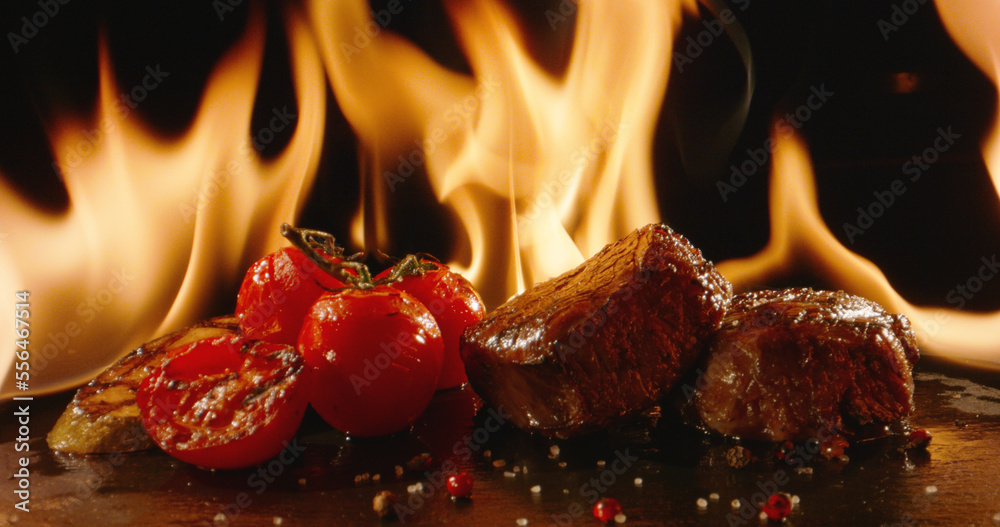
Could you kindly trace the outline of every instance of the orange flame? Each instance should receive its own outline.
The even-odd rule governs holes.
[[[69,197],[69,210],[57,215],[38,212],[0,177],[0,195],[9,196],[0,212],[0,224],[8,230],[0,254],[0,283],[3,291],[29,291],[32,363],[30,389],[22,392],[12,385],[3,386],[0,398],[59,390],[88,380],[123,352],[152,337],[201,318],[222,285],[243,273],[251,257],[281,245],[275,225],[294,219],[314,178],[322,143],[326,97],[322,65],[302,16],[288,17],[299,118],[288,124],[291,141],[280,156],[264,163],[252,146],[250,121],[263,54],[264,28],[263,12],[254,10],[244,36],[217,64],[190,129],[176,142],[157,137],[135,117],[123,118],[108,47],[102,38],[100,49],[100,85],[97,109],[91,119],[77,120],[66,118],[50,126],[48,131]],[[10,345],[0,353],[0,376],[7,380],[14,360]],[[7,321],[13,319],[13,300],[2,304]],[[15,341],[9,323],[1,333],[5,343]],[[168,71],[158,73],[161,82],[170,83]]]
[[[776,133],[769,197],[771,237],[766,247],[749,258],[728,260],[719,264],[719,270],[732,281],[737,290],[758,288],[800,267],[805,267],[841,289],[875,300],[893,312],[905,313],[910,319],[923,353],[941,356],[999,370],[997,336],[1000,332],[1000,311],[988,314],[963,313],[955,310],[916,306],[908,302],[897,293],[884,274],[875,264],[846,248],[829,229],[820,214],[812,166],[805,146],[798,136]]]
[[[580,2],[572,50],[565,73],[556,79],[532,60],[512,14],[494,2],[479,0],[446,4],[473,73],[472,77],[454,73],[434,62],[412,43],[380,29],[365,1],[309,2],[334,92],[372,159],[371,169],[362,176],[371,189],[355,224],[355,238],[369,238],[369,246],[385,245],[385,195],[406,187],[399,160],[412,157],[423,163],[438,201],[452,208],[463,222],[465,239],[457,242],[462,260],[450,263],[478,286],[488,305],[495,305],[535,282],[560,273],[641,224],[658,220],[651,166],[651,140],[669,75],[671,44],[685,10],[694,11],[694,2]]]

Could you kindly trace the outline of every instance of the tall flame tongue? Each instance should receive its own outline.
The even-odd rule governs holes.
[[[820,214],[812,166],[805,146],[798,136],[775,134],[776,146],[774,153],[769,197],[771,237],[766,247],[751,257],[726,261],[719,264],[719,270],[733,282],[737,290],[753,289],[768,283],[801,267],[806,267],[839,288],[877,301],[893,312],[905,313],[910,319],[923,353],[942,356],[989,368],[1000,370],[1000,344],[996,341],[1000,330],[1000,311],[988,314],[964,313],[950,309],[918,307],[906,301],[894,289],[882,271],[873,263],[843,246],[826,225]]]
[[[473,74],[471,78],[445,69],[408,41],[384,31],[369,39],[358,38],[367,28],[376,27],[364,0],[329,2],[315,1],[308,3],[321,42],[332,87],[372,164],[365,174],[366,200],[356,222],[355,236],[367,238],[367,246],[386,246],[386,194],[406,189],[407,181],[400,174],[401,159],[423,160],[436,198],[454,210],[463,223],[465,239],[456,241],[462,261],[450,262],[477,285],[488,305],[495,305],[535,282],[559,274],[639,225],[658,220],[651,166],[651,141],[669,72],[671,45],[685,9],[694,11],[694,0],[650,3],[637,1],[579,2],[571,55],[565,73],[556,79],[531,59],[511,13],[494,2],[483,0],[449,2],[447,6]]]
[[[80,123],[65,119],[48,127],[53,150],[61,167],[69,199],[68,211],[57,215],[38,212],[0,177],[0,194],[14,197],[0,209],[0,223],[7,232],[0,254],[0,291],[30,291],[32,368],[29,393],[4,385],[2,396],[52,391],[86,381],[124,351],[154,336],[207,315],[203,307],[212,304],[221,287],[243,273],[248,257],[280,245],[276,224],[293,220],[313,180],[322,143],[326,97],[322,65],[301,15],[288,17],[299,118],[289,125],[290,142],[281,156],[264,163],[251,144],[251,117],[263,53],[264,21],[260,10],[253,12],[245,35],[223,58],[212,73],[195,119],[183,138],[171,142],[155,136],[135,115],[122,119],[114,95],[121,91],[115,82],[108,48],[103,41],[100,50],[100,96],[95,116]],[[103,138],[89,140],[93,150],[85,159],[68,159],[65,154],[84,141],[83,130],[102,130]],[[8,379],[13,358],[10,344],[0,354],[0,378]],[[7,320],[12,320],[13,299],[1,303]],[[15,340],[9,325],[2,331],[5,344]]]

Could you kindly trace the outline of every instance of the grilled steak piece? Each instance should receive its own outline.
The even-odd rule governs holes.
[[[709,351],[697,372],[696,390],[689,393],[702,423],[710,429],[723,434],[770,441],[803,440],[815,437],[818,431],[844,427],[845,434],[865,425],[893,423],[912,413],[913,382],[911,368],[919,356],[915,337],[905,316],[888,314],[878,303],[842,292],[793,289],[778,291],[762,291],[738,295],[709,346]]]
[[[47,436],[47,442],[52,450],[80,454],[126,452],[147,449],[154,446],[141,424],[136,399],[137,388],[153,368],[160,364],[169,350],[201,339],[239,333],[236,317],[230,315],[213,318],[155,339],[137,348],[117,361],[88,384],[80,388]]]
[[[610,426],[655,404],[697,360],[709,335],[717,329],[732,297],[732,285],[683,237],[662,224],[651,224],[608,246],[576,268],[512,298],[464,333],[460,349],[472,387],[486,401],[511,416],[512,423],[525,430],[563,438]]]

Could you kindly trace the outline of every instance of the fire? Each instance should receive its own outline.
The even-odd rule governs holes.
[[[812,167],[807,149],[799,137],[789,133],[781,134],[776,131],[769,199],[771,237],[766,247],[756,254],[747,258],[730,260],[720,263],[719,270],[732,281],[736,290],[747,290],[761,287],[798,268],[805,267],[841,289],[875,300],[892,312],[904,313],[908,316],[918,338],[922,353],[941,356],[999,370],[997,336],[1000,325],[1000,312],[985,314],[967,313],[943,308],[914,306],[897,293],[881,270],[872,262],[846,248],[827,227],[820,213]]]
[[[288,17],[299,111],[296,121],[285,124],[292,139],[280,157],[264,162],[253,148],[250,122],[263,51],[264,17],[260,10],[254,11],[244,37],[218,62],[191,127],[179,140],[159,138],[135,116],[124,116],[118,94],[130,88],[116,85],[109,50],[102,40],[100,56],[100,95],[95,113],[81,120],[64,116],[47,128],[69,197],[69,209],[60,215],[39,212],[0,177],[0,194],[6,196],[0,219],[7,236],[2,242],[0,261],[2,291],[29,291],[32,364],[29,391],[21,392],[12,384],[3,386],[3,397],[53,391],[85,382],[125,351],[152,337],[202,318],[221,287],[244,273],[249,258],[281,245],[276,225],[294,219],[314,178],[322,142],[326,101],[322,65],[302,16]],[[0,356],[0,375],[10,383],[14,352],[9,344]],[[161,84],[170,83],[169,71],[151,69]],[[10,323],[3,330],[4,343],[16,341]],[[13,299],[2,306],[8,320],[13,319]],[[156,96],[153,78],[145,84],[150,100]]]
[[[5,206],[0,211],[0,283],[5,291],[30,290],[33,357],[31,391],[20,393],[11,382],[12,350],[0,356],[0,373],[7,380],[0,397],[53,391],[84,382],[126,350],[152,337],[200,319],[224,286],[236,282],[251,260],[283,244],[275,227],[282,222],[294,223],[316,176],[327,111],[327,86],[358,137],[363,198],[350,229],[355,242],[371,250],[389,246],[391,203],[425,177],[439,204],[450,209],[460,222],[449,263],[473,281],[491,307],[539,281],[565,271],[638,226],[659,220],[651,158],[654,133],[670,74],[672,46],[684,17],[696,14],[695,0],[564,1],[548,19],[551,25],[572,24],[569,60],[558,75],[537,64],[515,15],[499,1],[481,0],[443,2],[472,74],[455,73],[385,26],[418,3],[392,1],[376,12],[366,0],[309,0],[284,11],[298,112],[282,123],[292,140],[278,157],[264,162],[255,150],[251,120],[264,47],[264,10],[254,4],[245,34],[216,65],[191,126],[179,139],[160,138],[135,116],[123,118],[109,48],[101,41],[99,94],[95,112],[84,118],[61,115],[46,127],[69,197],[69,210],[58,215],[38,211],[0,177]],[[770,195],[771,240],[757,255],[720,263],[721,270],[741,289],[766,285],[797,268],[806,267],[838,287],[871,298],[910,317],[925,352],[997,366],[1000,313],[977,314],[913,305],[900,296],[874,264],[840,244],[820,216],[807,148],[796,135],[776,135]],[[1000,77],[999,42],[990,24],[999,9],[992,1],[937,2],[945,24],[961,47],[994,81]],[[983,146],[987,164],[1000,190],[1000,128],[998,124]],[[151,67],[159,82],[170,83],[169,73]],[[11,320],[13,301],[1,308]],[[10,325],[1,338],[15,341]]]
[[[308,3],[334,92],[361,140],[371,166],[363,175],[367,198],[355,224],[355,237],[369,247],[384,247],[389,235],[385,227],[387,193],[405,191],[411,165],[422,165],[439,202],[453,209],[462,222],[464,238],[456,241],[458,256],[450,263],[477,284],[488,305],[494,306],[528,286],[566,270],[639,225],[658,220],[651,166],[651,140],[669,75],[671,43],[686,11],[694,11],[694,2],[579,2],[572,50],[565,73],[556,78],[542,69],[531,57],[513,15],[495,1],[447,2],[448,11],[472,70],[472,77],[448,71],[411,43],[380,28],[408,6],[392,2],[385,11],[372,13],[364,0],[329,2],[315,1]]]

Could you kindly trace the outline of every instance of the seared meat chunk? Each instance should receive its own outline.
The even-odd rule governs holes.
[[[608,246],[574,269],[538,285],[506,302],[464,333],[460,348],[471,385],[488,403],[511,415],[512,422],[522,429],[564,438],[616,424],[656,403],[696,361],[704,349],[707,337],[718,328],[732,297],[732,285],[683,237],[662,224],[651,224]]]
[[[821,430],[844,427],[845,433],[866,425],[877,425],[896,422],[912,413],[914,388],[911,369],[918,357],[917,343],[906,316],[888,314],[878,303],[842,292],[816,291],[809,289],[749,292],[735,297],[719,331],[714,336],[697,374],[696,389],[692,393],[694,406],[703,425],[722,434],[769,441],[806,440]]]

